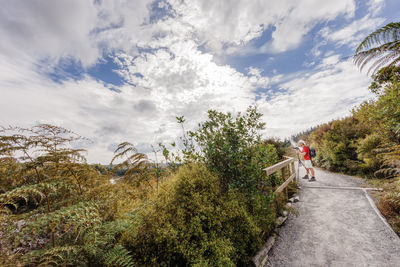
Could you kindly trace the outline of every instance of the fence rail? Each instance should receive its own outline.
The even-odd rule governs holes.
[[[281,171],[281,176],[284,181],[279,187],[275,189],[275,193],[279,193],[283,191],[296,177],[296,174],[294,162],[294,158],[290,157],[284,157],[287,159],[274,165],[264,169],[266,175],[270,175],[275,173],[279,171]]]
[[[267,175],[271,175],[275,173],[280,171],[281,176],[283,181],[283,183],[276,188],[275,191],[276,194],[282,196],[283,193],[286,201],[287,200],[288,194],[287,186],[296,179],[295,161],[293,157],[285,157],[286,159],[274,165],[267,168],[263,169]],[[266,262],[268,258],[268,253],[275,241],[277,234],[273,233],[269,238],[263,248],[257,253],[255,255],[252,259],[255,266],[259,267],[266,266]],[[277,219],[277,225],[281,225],[285,220],[282,216]],[[278,205],[278,201],[276,198],[276,205]]]

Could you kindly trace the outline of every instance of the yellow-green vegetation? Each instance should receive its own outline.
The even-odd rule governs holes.
[[[371,91],[377,95],[375,99],[365,102],[353,109],[352,116],[322,125],[310,133],[307,138],[317,151],[316,164],[326,169],[364,177],[372,179],[382,179],[379,183],[383,188],[387,189],[384,194],[379,195],[379,206],[398,233],[400,233],[400,188],[399,184],[400,164],[400,67],[391,66],[381,69],[373,77],[373,82],[370,87]],[[396,186],[385,186],[385,183],[390,184],[396,184]]]
[[[245,193],[235,190],[225,194],[220,189],[220,180],[217,174],[210,172],[203,164],[190,164],[180,168],[170,181],[162,186],[160,191],[151,202],[153,206],[144,210],[141,216],[143,220],[134,231],[126,231],[122,238],[124,244],[132,253],[135,260],[142,265],[204,266],[234,266],[239,263],[246,263],[251,255],[262,243],[261,235],[264,230],[270,232],[274,228],[275,212],[271,197],[260,194],[251,199]]]
[[[1,250],[0,266],[33,266],[66,265],[73,266],[106,265],[117,261],[120,266],[128,266],[132,261],[128,251],[119,245],[116,238],[130,223],[127,219],[127,214],[138,205],[138,192],[136,188],[120,184],[112,185],[109,181],[109,175],[100,174],[97,167],[88,165],[83,155],[84,150],[72,148],[71,143],[83,140],[83,138],[63,128],[50,125],[42,124],[29,129],[14,127],[2,129],[0,139],[0,206],[1,216],[0,220]]]
[[[1,129],[0,140],[0,266],[215,266],[228,266],[245,265],[275,227],[276,216],[283,211],[272,190],[282,181],[277,175],[266,177],[261,170],[279,161],[277,149],[280,143],[262,142],[259,132],[264,126],[256,109],[251,107],[243,114],[232,115],[210,110],[208,120],[200,124],[198,130],[186,132],[183,127],[184,117],[179,117],[178,122],[182,124],[184,149],[169,151],[166,145],[161,145],[163,154],[170,167],[161,169],[158,162],[151,162],[146,155],[139,153],[130,142],[120,143],[109,166],[87,164],[83,150],[74,148],[84,139],[76,134],[60,127],[44,124],[28,129],[13,127]]]

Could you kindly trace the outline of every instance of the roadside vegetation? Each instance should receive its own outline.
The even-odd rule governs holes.
[[[372,82],[369,88],[375,97],[354,108],[351,116],[324,124],[308,132],[301,134],[318,151],[314,162],[319,166],[328,170],[369,178],[369,182],[384,189],[384,193],[377,193],[378,206],[391,224],[394,230],[400,235],[400,68],[399,64],[400,40],[400,23],[390,23],[370,34],[359,46],[354,57],[356,64],[362,69],[369,65],[368,71],[372,73]]]
[[[370,182],[385,189],[385,193],[377,193],[378,199],[378,206],[383,214],[387,217],[396,232],[400,234],[400,114],[400,67],[385,67],[373,76],[373,82],[370,88],[376,95],[375,99],[370,100],[353,109],[351,116],[321,125],[315,130],[303,137],[317,150],[317,156],[314,160],[316,165],[331,171],[339,172],[368,178]]]
[[[0,129],[0,266],[245,266],[274,229],[276,218],[284,211],[272,191],[282,182],[278,175],[264,176],[262,169],[278,162],[283,153],[280,142],[275,140],[261,140],[259,132],[264,127],[256,108],[250,107],[245,113],[234,115],[209,110],[208,119],[193,131],[184,131],[184,117],[177,118],[182,127],[181,150],[175,149],[178,144],[160,145],[165,167],[149,159],[128,142],[121,143],[116,150],[110,166],[92,165],[86,162],[84,149],[77,148],[84,138],[63,128],[45,124],[28,129],[13,127]]]

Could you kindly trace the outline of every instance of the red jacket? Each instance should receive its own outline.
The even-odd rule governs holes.
[[[304,155],[304,160],[311,160],[310,153],[310,151],[308,147],[304,145],[303,148],[303,152],[307,153]]]

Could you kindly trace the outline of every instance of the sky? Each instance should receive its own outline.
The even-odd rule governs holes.
[[[92,140],[83,144],[89,162],[106,164],[110,162],[117,144],[124,141],[132,142],[140,152],[151,154],[151,145],[168,144],[179,139],[182,133],[180,126],[176,123],[176,116],[184,116],[186,130],[194,130],[199,122],[206,120],[208,109],[236,113],[256,104],[267,126],[262,136],[284,138],[313,126],[349,115],[354,106],[372,97],[368,89],[371,79],[354,65],[351,58],[359,42],[371,32],[390,22],[397,21],[400,16],[400,5],[397,0],[338,0],[332,1],[310,0],[223,0],[0,0],[0,125],[28,127],[42,123],[49,123],[69,129]]]

